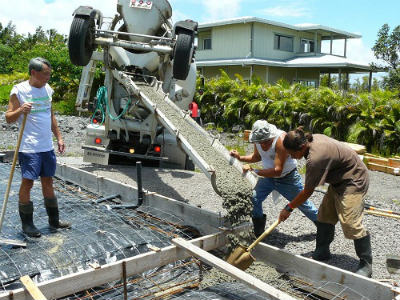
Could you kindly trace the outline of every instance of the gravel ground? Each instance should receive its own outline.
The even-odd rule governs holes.
[[[143,187],[148,190],[213,211],[226,215],[221,197],[215,193],[207,177],[199,171],[189,171],[143,167]],[[88,122],[88,118],[57,116],[58,121],[67,147],[66,153],[62,156],[58,156],[58,161],[104,176],[108,176],[125,183],[135,185],[136,171],[134,166],[118,165],[104,167],[83,163],[81,156],[82,152],[81,147],[84,141],[84,128]],[[387,254],[399,255],[400,245],[399,241],[400,223],[399,219],[373,216],[366,213],[364,221],[371,234],[374,263],[373,264],[373,278],[400,282],[400,275],[390,275],[386,269],[385,261]],[[310,257],[315,245],[315,234],[316,230],[314,224],[296,210],[290,218],[276,229],[265,241],[270,244],[287,250],[293,253]],[[400,177],[378,172],[370,171],[370,186],[367,196],[367,203],[386,209],[400,211]],[[331,247],[333,257],[327,263],[353,272],[359,263],[354,250],[353,242],[344,238],[340,225],[336,226],[335,239]],[[0,116],[2,121],[0,131],[0,149],[9,150],[14,148],[18,133],[17,126],[5,124],[3,112]],[[271,224],[275,219],[287,201],[283,200],[274,206],[271,196],[264,201],[264,211],[267,215],[267,224]],[[231,134],[221,134],[221,142],[226,145],[237,144]],[[310,199],[318,206],[323,198],[323,192],[315,192]],[[252,147],[243,142],[242,147],[251,151]]]

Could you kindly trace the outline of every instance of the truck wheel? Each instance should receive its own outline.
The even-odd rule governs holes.
[[[184,32],[179,32],[178,36],[174,50],[173,74],[173,78],[180,80],[185,80],[189,72],[190,66],[192,59],[194,49],[193,42],[193,37],[192,33]]]
[[[88,17],[80,16],[75,16],[71,25],[68,43],[69,56],[72,63],[79,66],[84,66],[88,64],[92,55],[94,49],[95,29],[95,24],[93,19]]]

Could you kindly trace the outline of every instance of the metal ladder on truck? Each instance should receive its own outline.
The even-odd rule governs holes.
[[[79,113],[88,111],[88,105],[90,98],[91,90],[94,78],[97,62],[98,61],[102,60],[102,53],[98,52],[94,52],[91,59],[87,65],[83,67],[81,77],[80,83],[78,91],[75,105],[76,109]]]

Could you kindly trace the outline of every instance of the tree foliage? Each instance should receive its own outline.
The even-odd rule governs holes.
[[[0,80],[4,81],[8,78],[10,82],[4,82],[5,87],[11,86],[16,83],[16,78],[25,81],[26,77],[22,78],[13,74],[18,74],[23,73],[28,75],[28,63],[31,58],[40,56],[46,58],[52,64],[52,75],[49,83],[55,91],[53,98],[53,102],[66,102],[63,104],[59,104],[58,107],[73,107],[80,80],[81,68],[74,65],[70,62],[67,45],[66,44],[67,38],[59,33],[54,29],[44,30],[41,26],[37,28],[33,34],[30,33],[26,36],[21,35],[16,32],[15,26],[10,22],[5,28],[0,22]],[[68,112],[72,112],[70,108]]]
[[[388,76],[384,78],[384,83],[385,87],[390,88],[400,88],[400,25],[394,28],[392,32],[390,32],[390,28],[388,24],[384,24],[378,32],[377,41],[376,39],[375,44],[372,49],[376,58],[384,61],[386,65],[385,67],[388,67]]]
[[[284,81],[280,81],[275,85],[266,84],[256,81],[250,84],[242,80],[239,76],[232,80],[225,72],[221,71],[221,77],[206,79],[201,95],[197,95],[204,122],[212,122],[218,127],[227,130],[235,125],[241,125],[249,129],[257,119],[265,119],[286,131],[293,129],[301,125],[310,132],[326,134],[339,140],[363,144],[367,147],[368,151],[379,152],[383,154],[400,154],[400,102],[397,91],[374,89],[372,93],[357,91],[357,93],[350,91],[346,93],[323,86],[319,88],[307,87],[297,83],[291,85]]]

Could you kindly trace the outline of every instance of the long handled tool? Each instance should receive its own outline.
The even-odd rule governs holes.
[[[246,270],[255,260],[251,253],[251,250],[261,241],[269,234],[272,232],[279,223],[279,219],[278,219],[261,235],[248,247],[246,249],[244,246],[240,245],[231,253],[227,260],[227,262],[233,265],[242,270]]]
[[[11,169],[7,187],[6,192],[4,198],[2,209],[0,217],[0,234],[2,227],[3,221],[5,214],[11,186],[15,168],[18,154],[23,134],[27,118],[27,114],[24,114],[23,120],[20,129],[17,144],[15,150]],[[1,239],[0,237],[0,244],[7,244],[19,246],[26,247],[26,243],[21,241],[6,239]]]
[[[400,212],[390,210],[386,209],[382,209],[382,208],[375,207],[369,204],[365,204],[364,207],[367,210],[375,211],[383,213],[395,215],[399,215],[400,217]]]

